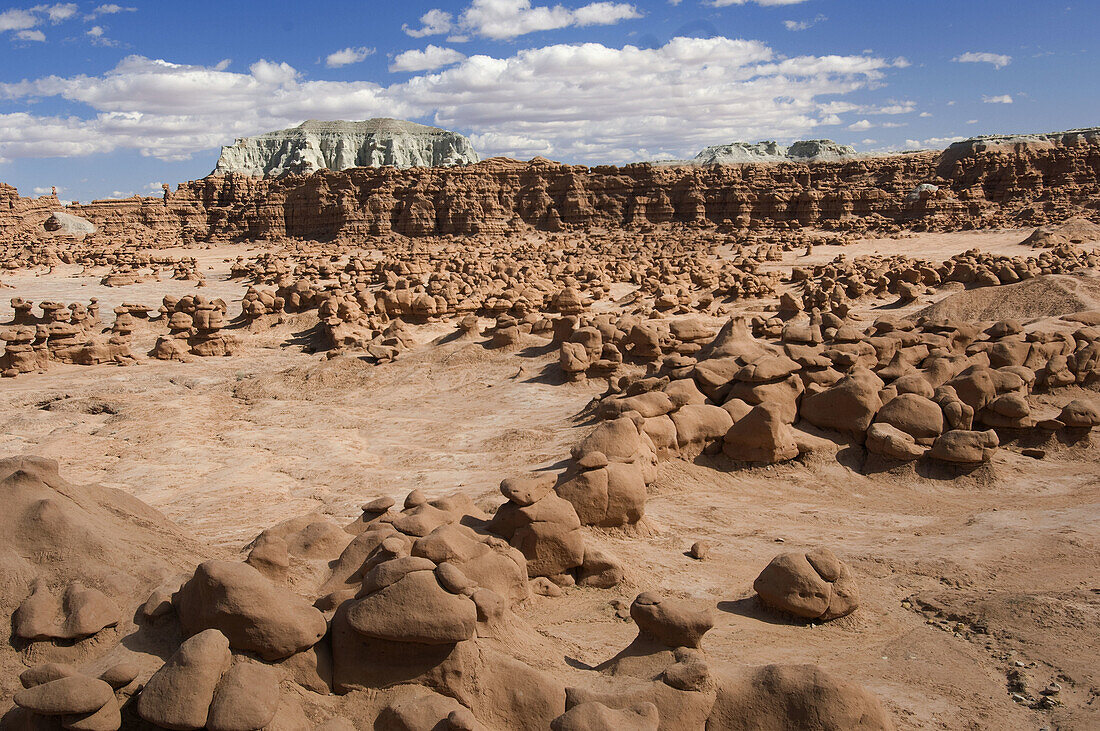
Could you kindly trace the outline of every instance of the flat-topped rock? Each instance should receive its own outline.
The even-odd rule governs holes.
[[[236,173],[260,177],[278,177],[294,174],[308,174],[324,169],[340,171],[356,167],[378,167],[390,165],[400,168],[452,166],[479,162],[480,158],[467,138],[457,133],[434,127],[395,119],[377,118],[364,121],[307,121],[296,127],[236,140],[233,145],[223,147],[213,175]]]
[[[857,156],[856,148],[827,140],[795,141],[788,147],[773,141],[764,141],[756,143],[734,142],[726,144],[709,146],[700,151],[691,162],[700,166],[748,163],[795,162],[841,160]]]

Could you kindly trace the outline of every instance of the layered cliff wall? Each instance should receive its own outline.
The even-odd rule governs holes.
[[[25,230],[31,232],[49,218],[51,212],[61,210],[63,206],[55,194],[33,198],[20,196],[16,188],[0,182],[0,237],[9,238]]]
[[[953,146],[949,150],[830,162],[701,167],[671,167],[648,165],[586,167],[562,165],[538,158],[527,163],[496,158],[471,166],[427,169],[359,168],[272,179],[230,174],[189,182],[161,198],[135,198],[70,206],[69,211],[95,223],[103,235],[151,242],[306,239],[313,240],[353,240],[396,232],[408,236],[498,234],[530,228],[553,231],[591,227],[632,228],[666,225],[784,228],[797,224],[835,230],[950,229],[1037,224],[1081,214],[1095,216],[1100,198],[1100,135],[1093,131],[1044,136],[1041,141],[1021,140]],[[0,235],[13,226],[0,215]]]
[[[693,158],[692,164],[705,166],[763,162],[812,162],[816,161],[850,159],[858,156],[855,148],[839,144],[829,140],[805,140],[795,142],[789,147],[770,141],[754,143],[737,142],[706,147]]]
[[[240,173],[256,176],[279,177],[290,174],[308,174],[324,169],[339,171],[354,167],[377,167],[388,165],[400,168],[463,165],[478,162],[480,158],[467,138],[455,132],[401,120],[378,118],[359,122],[309,120],[296,127],[239,139],[231,146],[223,147],[213,175]]]

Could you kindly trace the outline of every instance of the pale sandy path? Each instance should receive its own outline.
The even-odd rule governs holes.
[[[411,351],[395,363],[374,367],[350,356],[332,361],[283,349],[256,349],[250,355],[180,364],[151,361],[132,368],[57,366],[45,374],[6,380],[0,390],[0,454],[27,452],[58,458],[73,482],[101,482],[121,487],[157,508],[201,539],[234,548],[274,522],[317,509],[347,520],[358,514],[357,505],[382,494],[400,498],[416,487],[436,496],[460,489],[491,496],[504,476],[561,460],[574,440],[571,418],[597,391],[595,386],[554,386],[530,381],[545,361],[491,355],[477,342]],[[528,376],[513,378],[525,363],[532,369]]]

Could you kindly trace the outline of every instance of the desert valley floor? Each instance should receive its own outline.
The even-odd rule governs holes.
[[[1100,445],[1095,437],[1010,429],[986,463],[877,461],[859,444],[799,421],[815,448],[771,465],[731,461],[713,450],[661,457],[646,488],[643,520],[622,526],[583,526],[584,550],[599,549],[621,563],[623,578],[610,588],[541,586],[511,609],[525,628],[510,641],[529,663],[569,686],[579,685],[639,633],[625,610],[640,593],[650,591],[712,609],[713,625],[701,645],[710,661],[733,667],[811,663],[872,693],[898,729],[1086,729],[1100,723]],[[125,302],[151,304],[155,319],[137,321],[131,337],[138,364],[56,365],[0,382],[0,456],[31,454],[56,460],[67,483],[117,488],[162,513],[183,534],[174,566],[185,580],[197,560],[243,561],[264,529],[312,513],[342,526],[361,517],[363,504],[382,497],[401,503],[415,489],[431,500],[460,493],[489,515],[503,502],[499,485],[504,478],[565,470],[571,449],[599,423],[596,400],[608,393],[607,378],[570,378],[552,334],[523,334],[503,345],[492,337],[493,319],[482,318],[472,336],[458,337],[453,319],[418,324],[399,356],[372,362],[354,349],[312,353],[317,311],[241,320],[243,283],[229,271],[235,259],[262,253],[257,245],[225,244],[156,250],[156,255],[193,257],[205,284],[152,276],[122,287],[101,284],[108,269],[65,264],[4,272],[0,324],[14,319],[8,294],[35,302],[86,302],[94,296],[105,314]],[[1067,325],[1061,315],[1100,311],[1100,275],[1095,269],[988,288],[940,287],[902,303],[894,292],[853,300],[848,319],[864,329],[883,316],[901,320],[939,303],[931,315],[985,326],[1013,319],[1026,331]],[[762,605],[753,580],[777,553],[828,547],[848,566],[859,588],[859,610],[829,622],[808,621]],[[840,246],[787,249],[761,266],[779,273],[865,255],[906,253],[938,262],[974,249],[1000,256],[1030,256],[1029,228],[871,238]],[[228,302],[225,316],[239,342],[232,356],[161,360],[144,356],[167,331],[154,314],[163,297],[196,294]],[[126,606],[120,623],[86,640],[24,645],[2,657],[4,698],[20,690],[18,673],[42,662],[61,662],[101,670],[124,654],[146,681],[172,648],[153,644],[99,651],[136,629]],[[280,702],[314,727],[331,718],[377,714],[377,693],[320,694],[283,677]],[[1095,381],[1030,394],[1034,418],[1052,418],[1072,400],[1100,403]],[[713,335],[731,318],[773,317],[779,298],[766,296],[698,315]],[[636,287],[619,283],[591,311],[613,313],[633,301]],[[311,602],[322,593],[306,587],[304,561],[291,557],[291,582]],[[0,581],[9,614],[24,600],[23,587]],[[710,546],[702,561],[688,551],[699,540]]]

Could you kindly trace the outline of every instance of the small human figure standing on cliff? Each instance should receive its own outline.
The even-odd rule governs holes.
[[[163,183],[161,185],[163,193],[163,200],[165,204],[168,202],[170,191],[170,185]]]

